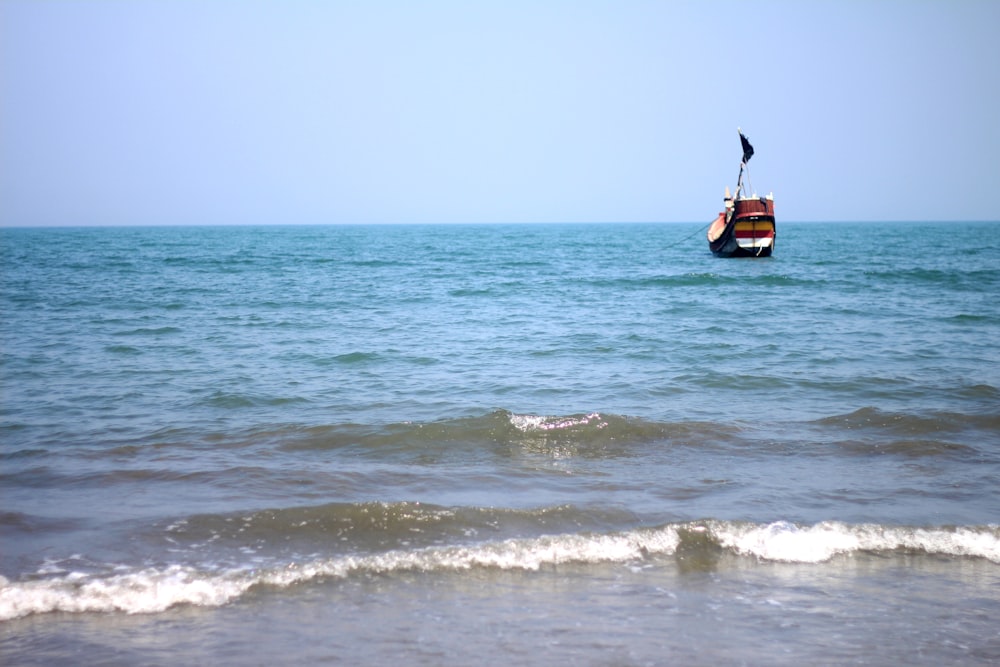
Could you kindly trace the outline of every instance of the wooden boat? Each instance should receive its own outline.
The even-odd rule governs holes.
[[[770,257],[775,244],[776,231],[773,195],[758,197],[755,193],[750,196],[744,196],[744,174],[749,187],[749,173],[747,163],[754,153],[754,149],[742,132],[738,129],[743,149],[743,155],[735,195],[731,197],[727,185],[724,198],[725,210],[720,212],[708,229],[707,236],[710,250],[716,257]]]

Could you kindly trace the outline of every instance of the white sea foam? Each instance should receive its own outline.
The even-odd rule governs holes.
[[[558,417],[523,414],[511,414],[509,418],[512,424],[519,430],[525,432],[558,430],[588,425],[593,425],[601,429],[608,425],[597,412],[581,416]]]
[[[58,611],[69,612],[104,612],[151,613],[160,612],[180,603],[207,606],[219,606],[239,596],[255,582],[235,572],[218,576],[206,576],[194,569],[180,566],[171,566],[164,569],[147,569],[111,576],[98,576],[73,573],[56,578],[19,582],[0,582],[0,620],[8,620],[33,614]]]
[[[860,551],[887,551],[903,549],[950,555],[980,557],[1000,563],[1000,528],[993,526],[982,528],[933,529],[901,527],[887,527],[873,524],[851,525],[838,522],[824,522],[803,528],[787,522],[777,522],[765,525],[718,523],[712,531],[720,544],[741,554],[753,555],[766,560],[806,563],[817,563],[829,560],[837,555]]]
[[[188,567],[172,566],[161,570],[149,569],[105,577],[75,573],[34,581],[0,582],[0,621],[34,614],[52,612],[99,612],[156,613],[179,604],[218,606],[237,598],[254,585],[286,587],[323,577],[346,577],[356,572],[387,573],[402,571],[457,571],[481,568],[536,570],[542,567],[569,563],[623,562],[640,558],[647,554],[670,554],[677,547],[677,530],[668,528],[606,535],[567,535],[517,539],[475,545],[425,548],[411,551],[397,550],[379,554],[322,559],[259,570],[234,570],[207,574]]]
[[[910,528],[828,522],[802,527],[790,523],[752,524],[713,521],[605,534],[570,534],[408,550],[395,550],[377,554],[323,558],[256,569],[207,571],[176,565],[160,569],[145,569],[102,575],[72,572],[14,583],[0,577],[0,621],[49,612],[100,612],[157,613],[179,604],[216,607],[237,599],[253,586],[265,585],[283,588],[321,578],[344,578],[356,573],[387,574],[404,571],[443,572],[487,568],[511,570],[534,570],[571,563],[633,563],[645,558],[675,554],[685,532],[701,532],[732,552],[766,560],[817,564],[838,555],[862,551],[890,551],[899,549],[984,558],[1000,564],[1000,527],[954,528]]]

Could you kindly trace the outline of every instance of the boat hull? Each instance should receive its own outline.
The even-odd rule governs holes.
[[[772,255],[776,236],[776,228],[773,200],[768,198],[740,199],[733,202],[733,208],[721,214],[710,227],[708,234],[709,247],[714,256],[721,257],[768,257]]]

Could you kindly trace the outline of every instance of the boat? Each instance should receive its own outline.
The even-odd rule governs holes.
[[[711,252],[717,257],[770,257],[774,249],[776,233],[773,193],[759,198],[756,193],[746,196],[746,190],[753,192],[749,177],[748,163],[755,150],[738,127],[743,153],[735,194],[730,196],[729,186],[725,190],[724,209],[709,226],[707,237]]]

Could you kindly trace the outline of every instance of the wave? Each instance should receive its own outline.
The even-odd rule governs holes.
[[[115,333],[116,336],[157,336],[171,334],[181,333],[182,329],[172,326],[165,326],[155,328],[143,327],[125,331],[120,331]]]
[[[330,451],[351,448],[373,456],[391,457],[440,454],[460,457],[463,452],[491,449],[495,453],[552,452],[583,457],[613,457],[642,454],[646,445],[730,450],[741,456],[754,456],[767,446],[771,436],[756,424],[738,421],[673,420],[663,421],[606,412],[543,414],[498,409],[488,413],[430,421],[375,423],[274,423],[233,430],[216,431],[190,427],[166,428],[147,434],[130,434],[117,440],[105,437],[105,447],[81,449],[90,459],[111,458],[167,447],[200,448],[206,446],[248,449],[264,447],[286,452]],[[983,452],[988,440],[983,435],[1000,431],[1000,415],[994,411],[970,412],[929,411],[895,412],[867,407],[849,413],[783,424],[782,428],[803,444],[838,445],[844,454],[877,452],[884,453],[954,456]],[[268,396],[249,393],[216,391],[201,400],[211,406],[238,409],[311,403],[305,396]],[[0,453],[0,460],[49,455],[55,450],[39,447],[37,443]],[[989,400],[998,394],[995,386],[979,385],[966,390]],[[63,440],[59,440],[61,456],[66,452]],[[7,424],[6,431],[23,427]],[[802,446],[799,452],[818,451]]]
[[[283,589],[313,581],[408,572],[427,573],[460,573],[484,569],[534,571],[568,565],[626,564],[645,563],[655,567],[682,560],[712,560],[726,554],[763,561],[817,564],[863,552],[886,554],[896,552],[943,555],[959,558],[982,558],[1000,564],[1000,526],[908,527],[871,524],[853,525],[832,521],[802,526],[782,521],[766,524],[710,520],[606,533],[582,532],[461,544],[454,544],[276,563],[263,567],[246,566],[219,568],[174,564],[140,569],[113,567],[102,573],[71,572],[51,565],[28,580],[12,582],[0,577],[0,621],[53,612],[97,612],[158,613],[177,605],[220,606],[237,599],[256,587],[265,586]]]
[[[204,400],[205,404],[218,408],[234,409],[267,406],[281,406],[299,403],[310,403],[309,399],[301,396],[284,396],[262,395],[250,393],[231,393],[217,390]]]
[[[979,292],[986,286],[1000,278],[1000,272],[993,268],[985,269],[964,269],[944,270],[919,267],[918,268],[883,270],[866,270],[863,275],[876,279],[881,282],[922,285],[945,286],[956,291],[965,290]]]
[[[884,436],[909,437],[935,435],[939,436],[971,429],[986,432],[995,432],[1000,430],[1000,414],[993,412],[982,414],[953,412],[937,410],[916,414],[887,411],[872,407],[866,407],[847,414],[831,416],[817,420],[815,424],[833,427],[840,431],[851,432],[867,432]],[[977,393],[985,397],[996,394],[996,389],[985,384],[966,389],[970,393]]]
[[[326,451],[352,447],[371,456],[395,458],[448,456],[453,462],[466,454],[490,451],[501,457],[520,456],[527,452],[594,459],[639,455],[644,445],[655,444],[704,447],[728,446],[739,439],[745,428],[739,425],[692,421],[664,422],[622,415],[592,412],[557,415],[517,413],[501,409],[483,415],[453,418],[427,422],[404,422],[381,425],[347,423],[304,427],[291,425],[264,429],[247,434],[245,442],[272,441],[284,452]]]
[[[290,507],[237,514],[212,514],[198,515],[174,521],[165,528],[164,534],[174,551],[190,549],[196,552],[204,545],[226,548],[244,548],[251,544],[257,554],[277,545],[303,551],[330,550],[331,539],[348,546],[354,552],[472,541],[480,539],[484,535],[509,537],[582,530],[599,531],[636,523],[635,515],[624,510],[581,509],[568,505],[526,510],[504,508],[448,507],[416,502],[365,502],[361,503],[332,503],[318,506]]]
[[[822,279],[797,277],[777,274],[745,275],[730,275],[725,273],[705,272],[689,272],[681,274],[615,278],[611,279],[594,279],[586,282],[594,287],[635,290],[687,287],[712,288],[737,285],[743,287],[806,287],[821,286],[826,283]]]
[[[285,451],[331,450],[351,446],[380,453],[411,451],[425,453],[438,450],[454,453],[464,445],[538,451],[554,449],[584,457],[638,453],[636,447],[652,443],[683,447],[736,449],[741,454],[752,455],[759,450],[761,433],[755,424],[736,421],[710,421],[692,420],[662,421],[605,412],[585,412],[553,415],[511,412],[502,408],[486,414],[424,422],[404,422],[385,424],[274,425],[239,434],[243,443],[272,442]],[[907,413],[864,407],[850,413],[785,424],[785,429],[821,443],[840,443],[845,454],[857,449],[867,452],[873,447],[884,453],[954,456],[980,451],[984,434],[1000,430],[1000,415],[993,413],[961,413],[936,410]],[[976,389],[980,395],[992,395],[996,389],[984,386]]]

